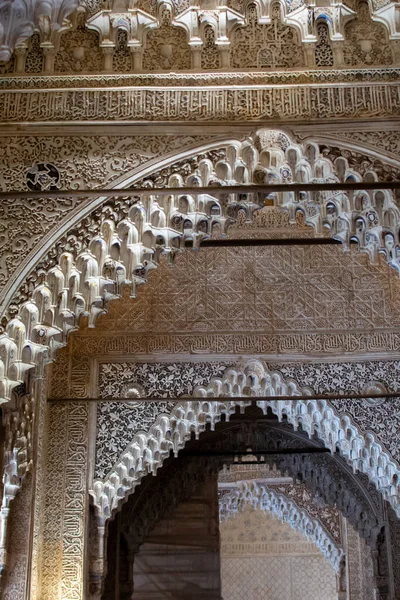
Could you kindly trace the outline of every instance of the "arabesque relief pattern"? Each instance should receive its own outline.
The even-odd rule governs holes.
[[[51,406],[49,413],[52,425],[50,430],[46,479],[46,496],[45,501],[43,553],[41,567],[41,600],[71,600],[84,597],[83,592],[84,579],[83,564],[85,552],[84,539],[87,498],[88,424],[88,404],[83,402],[78,404],[74,403],[62,403]]]
[[[206,134],[198,135],[108,136],[51,136],[38,138],[33,136],[20,137],[6,136],[0,140],[0,190],[5,191],[18,189],[34,191],[79,188],[90,189],[101,186],[118,185],[118,181],[128,175],[175,151],[190,147],[212,137]],[[9,288],[12,278],[30,252],[35,253],[42,241],[56,237],[60,222],[67,222],[75,212],[90,204],[86,198],[55,198],[46,200],[18,199],[2,199],[0,212],[2,239],[0,245],[1,254],[0,297]]]
[[[264,397],[282,395],[311,395],[311,387],[300,388],[293,379],[284,380],[278,371],[269,372],[263,363],[253,360],[238,366],[227,368],[222,377],[214,377],[207,386],[196,386],[193,395],[202,399],[176,403],[172,410],[164,406],[151,427],[138,430],[105,478],[93,480],[93,493],[99,512],[107,518],[118,505],[119,500],[133,491],[145,473],[155,472],[172,450],[175,454],[183,447],[193,431],[198,435],[210,422],[212,429],[223,413],[228,420],[237,405],[245,406],[249,403],[234,400],[235,396]],[[398,469],[397,464],[378,442],[372,432],[364,436],[351,419],[343,414],[339,418],[327,400],[276,401],[272,399],[256,401],[265,414],[269,407],[281,422],[283,414],[296,431],[300,425],[311,438],[316,431],[318,436],[332,452],[339,451],[355,469],[366,473],[396,510],[397,503],[396,485]],[[232,397],[231,401],[223,400],[219,403],[208,403],[207,397]],[[129,421],[124,425],[129,429]]]
[[[100,403],[97,414],[98,436],[93,495],[101,525],[147,472],[155,472],[165,456],[162,447],[180,449],[193,427],[200,433],[206,420],[215,425],[223,413],[232,414],[236,400],[212,408],[205,397],[191,400],[191,411],[167,402],[140,411],[135,399],[142,394],[211,395],[266,392],[263,378],[272,377],[271,390],[332,392],[340,390],[397,390],[397,360],[364,362],[359,355],[400,353],[397,272],[400,268],[398,199],[390,192],[306,195],[299,200],[288,195],[275,196],[269,213],[261,197],[156,198],[150,191],[145,197],[106,202],[62,199],[41,201],[3,200],[0,215],[3,328],[0,338],[0,398],[5,401],[6,453],[3,510],[15,507],[10,526],[17,532],[5,564],[9,576],[5,599],[25,600],[26,573],[31,572],[31,600],[80,600],[84,597],[89,453],[89,398],[98,368],[101,396],[129,394],[130,404]],[[0,7],[0,120],[10,129],[16,126],[19,135],[0,139],[0,189],[45,190],[143,185],[156,186],[318,181],[399,180],[399,153],[397,132],[380,131],[380,120],[399,118],[400,36],[398,6],[386,0],[372,0],[370,8],[355,1],[309,5],[301,0],[244,2],[162,1],[87,0],[84,8],[75,0],[15,0]],[[319,435],[333,451],[337,445],[351,466],[364,472],[398,511],[397,416],[398,399],[380,404],[340,402],[294,402],[288,410],[291,425]],[[239,139],[215,145],[216,134],[172,135],[120,136],[109,125],[136,123],[185,122],[190,123],[301,122],[338,120],[378,122],[376,131],[338,132],[310,143],[283,133],[240,134]],[[179,255],[186,239],[200,240],[210,235],[250,235],[254,224],[266,235],[278,224],[283,236],[335,235],[347,249],[353,237],[365,253],[300,249],[297,257],[285,249],[280,263],[274,250],[236,254],[232,251]],[[369,541],[376,540],[383,522],[379,510],[362,502],[346,479],[346,494],[339,489],[339,474],[313,460],[293,461],[281,467],[311,480],[310,485],[358,522],[360,531]],[[46,474],[44,469],[46,396],[35,383],[58,351],[51,394],[61,402],[49,404],[50,439]],[[298,365],[292,355],[352,355],[354,363]],[[178,312],[173,281],[163,259],[174,262],[183,300],[193,313]],[[138,356],[147,361],[158,352],[187,355],[168,364],[139,365]],[[133,427],[112,450],[110,419]],[[234,354],[270,355],[267,363],[239,367]],[[30,515],[32,532],[20,541],[28,510],[31,480],[35,505]],[[160,261],[163,265],[134,303],[130,299]],[[84,123],[87,132],[95,122],[105,135],[70,134]],[[190,289],[188,284],[205,265],[213,273]],[[159,304],[145,304],[157,285],[161,288]],[[220,270],[229,262],[238,265],[234,277]],[[228,287],[232,302],[225,300],[215,278]],[[121,359],[125,353],[124,380],[116,386]],[[53,132],[69,124],[68,135],[53,136]],[[245,312],[245,303],[251,296],[254,313]],[[86,329],[86,325],[105,327],[101,334]],[[306,260],[311,267],[313,282],[307,282]],[[69,333],[83,327],[65,348]],[[24,136],[24,123],[29,121],[32,135]],[[291,357],[285,365],[271,354]],[[191,158],[180,156],[197,145]],[[67,395],[81,402],[63,402]],[[185,385],[175,385],[178,373]]]
[[[321,59],[321,23],[328,26],[326,36],[332,49],[328,66],[343,67],[348,66],[392,65],[398,57],[397,41],[399,37],[398,20],[392,6],[382,7],[371,13],[367,2],[356,2],[352,8],[344,4],[331,3],[327,6],[309,6],[302,2],[293,10],[294,3],[271,0],[222,4],[197,2],[187,5],[166,0],[158,3],[135,3],[112,1],[98,7],[94,13],[83,6],[78,7],[74,0],[69,0],[59,5],[59,0],[51,1],[50,15],[40,11],[44,3],[36,2],[36,23],[13,20],[16,9],[26,13],[27,5],[18,0],[11,10],[0,13],[0,19],[8,31],[4,31],[0,58],[6,64],[13,57],[13,68],[18,72],[38,72],[38,64],[46,72],[96,72],[126,69],[126,64],[112,59],[121,47],[119,33],[125,32],[127,55],[131,54],[130,71],[188,70],[225,68],[246,69],[267,69],[322,66],[327,66]],[[202,54],[210,39],[206,27],[211,27],[215,37],[215,55],[219,57],[210,61],[202,61]],[[29,43],[29,36],[36,36],[34,43]]]
[[[124,201],[116,202],[114,208],[121,211],[119,225],[122,237],[115,247],[114,221],[105,219],[103,227],[105,237],[93,239],[90,253],[82,251],[75,265],[74,254],[65,254],[60,258],[62,266],[51,267],[48,277],[51,284],[46,284],[45,265],[40,278],[40,283],[33,294],[33,302],[22,303],[21,317],[12,319],[6,327],[10,338],[4,337],[2,341],[5,372],[13,373],[7,385],[7,378],[3,379],[4,393],[15,386],[15,369],[22,375],[38,357],[46,360],[48,344],[54,335],[74,329],[85,306],[92,306],[90,324],[94,324],[95,318],[104,311],[104,302],[97,299],[99,291],[94,285],[98,280],[106,299],[115,298],[113,276],[120,282],[126,279],[124,262],[128,267],[128,273],[134,273],[135,283],[142,283],[146,278],[149,266],[155,266],[159,257],[169,247],[171,256],[178,247],[171,242],[186,234],[198,239],[215,229],[223,232],[227,221],[220,220],[221,207],[216,199],[211,199],[208,207],[197,206],[204,212],[196,213],[194,199],[182,197],[176,200],[178,210],[166,207],[168,215],[176,229],[164,229],[168,222],[163,207],[150,196],[146,203],[150,228],[145,232],[149,239],[144,247],[151,246],[155,240],[155,260],[149,264],[153,251],[147,256],[139,242],[129,243],[123,232],[131,232],[133,242],[138,232],[144,235],[145,230],[142,219],[147,215],[145,206],[127,205]],[[251,171],[256,181],[263,181],[271,173],[262,163],[258,163],[259,157],[268,161],[268,153],[263,154],[267,148],[282,163],[276,175],[281,180],[288,181],[301,176],[309,169],[311,174],[342,179],[349,175],[360,177],[355,167],[366,176],[370,167],[357,166],[357,157],[352,158],[352,169],[348,169],[348,160],[333,148],[322,147],[322,157],[313,143],[306,145],[301,159],[300,149],[293,145],[288,136],[279,132],[265,132],[260,132],[256,147],[250,144],[231,146],[212,153],[192,165],[185,162],[185,181],[190,184],[197,182],[214,183],[232,181],[232,177],[241,180]],[[327,213],[323,221],[315,210],[317,205],[311,205],[306,201],[302,207],[306,222],[322,230],[322,225],[335,226],[340,220],[333,210],[338,200],[334,195],[325,199]],[[71,395],[86,397],[89,365],[81,356],[74,359],[79,365],[72,380]],[[374,196],[380,212],[370,206],[370,195],[354,196],[353,201],[359,202],[359,210],[364,209],[368,224],[370,215],[377,219],[380,213],[385,218],[387,213],[392,214],[397,210],[394,203],[391,212],[379,203],[382,198]],[[240,204],[235,199],[224,209],[232,224],[240,213],[250,215],[261,207],[258,203]],[[84,225],[86,232],[79,232],[70,248],[75,253],[77,247],[87,247],[85,240],[93,237],[93,224],[89,221]],[[109,348],[111,343],[116,350],[121,342],[130,353],[141,347],[138,341],[122,335],[120,339],[106,341]],[[338,337],[337,333],[325,335],[326,348],[332,350],[332,339],[335,349],[347,343],[351,337],[347,332]],[[161,184],[183,184],[184,177],[172,167],[161,178]],[[234,348],[246,349],[246,343],[250,343],[251,353],[256,348],[257,338],[242,333],[242,339],[235,342]],[[380,333],[361,338],[361,345],[367,340],[367,348],[376,343],[381,348],[388,338]],[[381,169],[380,176],[391,177],[396,173],[395,167],[384,168],[371,161],[371,168]],[[231,348],[232,336],[221,344],[222,336],[213,336],[220,352]],[[120,252],[122,247],[123,262],[106,257],[112,248],[110,256],[114,256],[115,248]],[[164,349],[169,343],[167,336],[163,336],[161,344],[157,341],[155,346]],[[330,155],[334,157],[334,175],[326,175],[332,167]],[[99,214],[99,220],[109,216],[109,208]],[[358,350],[361,346],[359,335],[353,334]],[[262,335],[264,347],[271,348],[270,341]],[[290,204],[284,204],[290,217],[292,208]],[[99,345],[105,342],[93,339],[89,342]],[[159,182],[158,175],[146,180]],[[31,297],[28,287],[28,293],[24,292],[24,300]],[[296,338],[291,334],[290,349]],[[185,345],[175,346],[180,351],[184,351]],[[391,332],[389,338],[395,342],[395,334]],[[130,215],[135,220],[130,222],[125,218]],[[316,339],[320,345],[321,334],[317,334]],[[101,279],[100,272],[106,275],[108,279]],[[69,283],[68,291],[64,283],[67,279]],[[58,338],[53,350],[60,344]],[[204,342],[200,342],[200,349],[204,347]],[[107,237],[109,247],[104,244]],[[371,237],[366,236],[365,240],[370,241]],[[305,336],[296,334],[298,339]],[[209,349],[209,339],[205,345]]]

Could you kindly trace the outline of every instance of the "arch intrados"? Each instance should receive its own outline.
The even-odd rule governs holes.
[[[301,463],[289,457],[275,458],[275,465],[284,475],[288,475],[304,483],[312,494],[318,493],[328,505],[335,504],[338,509],[370,544],[374,544],[381,527],[382,518],[370,498],[368,492],[357,475],[351,473],[344,461],[335,455],[324,455],[325,463],[318,462],[314,455],[310,456],[306,468],[301,464],[302,456],[295,455]],[[204,427],[198,428],[188,427],[188,433],[184,442],[175,450],[175,457],[181,461],[184,456],[179,450],[199,449],[205,446],[215,450],[226,450],[226,439],[230,440],[234,436],[241,435],[241,429],[244,425],[242,411],[246,403],[240,402],[232,405],[234,411],[231,415],[226,413],[226,421],[214,423],[214,428],[208,423],[204,422]],[[101,482],[96,480],[92,492],[98,516],[102,523],[109,518],[113,519],[126,503],[132,501],[132,495],[140,498],[142,482],[148,485],[150,473],[143,472],[124,494],[117,484],[112,493],[114,502],[109,513],[104,502],[102,511],[96,496],[96,488]],[[265,441],[263,447],[270,443],[273,450],[283,443],[296,442],[302,446],[321,447],[321,443],[307,437],[307,433],[295,431],[290,427],[283,428],[277,423],[276,427],[270,424],[261,424],[258,431],[270,437],[269,442]],[[165,465],[170,465],[174,461],[169,452],[162,455],[158,467],[151,472],[157,476],[165,471]],[[219,459],[220,466],[234,462],[229,459]],[[117,475],[115,471],[111,474],[110,482],[115,484]],[[171,444],[177,441],[171,435]],[[143,433],[139,435],[143,444]],[[248,410],[251,402],[247,406]]]

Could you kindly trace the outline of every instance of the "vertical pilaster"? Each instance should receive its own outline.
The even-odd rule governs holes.
[[[42,575],[40,600],[84,600],[84,581],[85,535],[88,504],[87,476],[89,407],[87,402],[61,402],[50,404],[49,411],[49,420],[50,424],[47,461],[44,526],[41,569]]]

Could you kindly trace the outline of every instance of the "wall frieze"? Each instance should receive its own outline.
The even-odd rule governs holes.
[[[364,333],[343,331],[342,332],[292,333],[270,335],[266,333],[207,333],[161,334],[91,335],[79,334],[74,337],[74,352],[79,354],[102,355],[116,354],[147,355],[164,353],[169,354],[190,354],[194,356],[201,356],[205,354],[228,355],[254,354],[269,355],[280,354],[284,356],[299,355],[315,354],[329,356],[343,354],[354,356],[362,354],[400,352],[400,332],[381,331]]]
[[[400,80],[400,68],[396,67],[381,68],[335,69],[323,70],[313,69],[273,71],[269,72],[251,71],[240,71],[201,73],[147,73],[89,74],[4,76],[0,78],[0,89],[7,89],[15,91],[33,89],[45,90],[71,88],[115,88],[153,86],[167,89],[173,87],[213,86],[295,84],[317,84],[367,82],[394,82]]]
[[[372,117],[379,118],[397,117],[400,113],[400,84],[396,82],[352,83],[344,86],[328,83],[310,86],[304,84],[255,87],[247,86],[174,89],[148,89],[140,88],[98,89],[28,90],[19,91],[7,90],[0,94],[0,111],[2,122],[101,121],[223,121],[261,121],[288,119],[305,120],[326,118],[347,119]]]

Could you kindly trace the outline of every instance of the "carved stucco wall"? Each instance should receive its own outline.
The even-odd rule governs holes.
[[[124,3],[110,1],[106,6],[90,1],[74,12],[78,3],[74,0],[59,2],[54,0],[45,4],[32,0],[25,3],[16,1],[10,9],[0,11],[1,39],[0,66],[3,73],[22,72],[52,72],[99,72],[103,70],[126,71],[209,68],[214,69],[219,67],[218,61],[200,61],[208,38],[205,25],[211,28],[218,40],[217,50],[223,67],[263,69],[310,66],[349,66],[391,65],[396,54],[397,24],[394,11],[385,10],[381,3],[373,2],[371,8],[380,8],[378,19],[365,3],[353,1],[339,7],[335,4],[309,7],[303,1],[273,2],[258,1],[249,5],[241,1],[227,2],[219,5],[209,2],[188,6],[188,2],[142,3],[135,4],[135,9]],[[321,52],[322,45],[330,51],[330,61],[326,60],[326,52]],[[321,24],[325,25],[326,34],[321,41]],[[166,44],[170,45],[169,53],[161,50]],[[17,45],[15,54],[7,64],[11,52]],[[369,45],[359,43],[366,38],[370,41]],[[82,48],[81,52],[74,52],[75,47]],[[126,60],[117,60],[122,53]],[[347,44],[343,50],[343,39]],[[309,43],[304,47],[301,41]]]
[[[165,330],[161,324],[160,334],[153,337],[147,335],[145,327],[137,329],[136,324],[127,326],[127,335],[122,335],[115,330],[111,329],[105,334],[97,332],[92,333],[84,332],[82,336],[77,336],[73,353],[68,357],[71,348],[65,352],[61,352],[61,362],[55,366],[54,373],[63,369],[65,378],[55,386],[60,385],[58,395],[65,396],[67,389],[70,396],[76,395],[84,398],[89,394],[88,385],[90,371],[90,359],[100,355],[106,355],[110,352],[115,355],[121,355],[127,352],[135,354],[146,354],[155,349],[164,351],[169,349],[169,341],[171,337],[166,326]],[[374,299],[368,290],[364,292],[365,296],[363,301],[361,296],[357,297],[363,309],[360,316],[354,306],[351,315],[354,323],[361,322],[360,329],[355,333],[349,334],[343,329],[343,335],[337,335],[335,328],[338,322],[335,318],[335,312],[333,312],[333,324],[327,326],[328,334],[324,331],[322,336],[327,342],[321,346],[328,353],[333,347],[336,354],[345,346],[347,351],[357,352],[374,349],[378,351],[396,348],[397,335],[389,331],[388,321],[395,318],[391,308],[395,303],[397,294],[393,291],[392,284],[395,280],[395,275],[392,271],[393,279],[387,274],[391,271],[377,271],[374,267],[376,273],[379,278],[383,272],[389,283],[382,286],[389,299],[380,297],[374,308],[373,303]],[[227,310],[225,317],[222,310],[222,324],[224,317],[227,324],[229,318],[232,323],[232,315],[239,314],[239,325],[234,324],[240,334],[230,332],[228,336],[222,327],[217,326],[215,331],[219,337],[214,336],[214,342],[211,335],[200,333],[210,325],[202,301],[195,301],[201,296],[196,296],[196,292],[191,306],[196,310],[194,327],[192,319],[188,318],[189,325],[180,330],[180,323],[178,319],[178,327],[172,326],[173,334],[178,341],[175,351],[186,353],[196,350],[204,350],[212,353],[231,354],[231,340],[241,339],[239,344],[234,346],[237,353],[244,351],[248,353],[260,353],[256,346],[252,346],[252,337],[242,333],[248,329],[256,331],[257,319],[253,318],[253,325],[249,325],[249,321],[242,317],[243,311],[240,307],[240,302],[227,303]],[[289,338],[289,343],[283,343],[282,348],[284,352],[292,353],[293,349],[291,340],[301,339],[303,343],[294,348],[300,348],[302,353],[316,347],[318,352],[320,342],[317,342],[317,346],[308,346],[308,339],[321,340],[321,334],[312,333],[308,336],[301,332],[308,327],[310,322],[316,328],[316,317],[308,314],[306,310],[305,314],[289,314],[288,321],[288,330],[297,318],[300,324],[296,335]],[[254,258],[250,257],[245,264],[239,265],[241,286],[244,281],[243,289],[246,289],[247,275],[250,282],[259,274],[251,269]],[[369,329],[375,323],[384,323],[383,331],[372,335],[362,328]],[[259,307],[256,302],[257,317],[263,318],[268,327],[268,321],[265,320],[266,307]],[[151,319],[142,321],[154,331],[154,324],[159,327],[157,319]],[[369,263],[361,261],[360,269],[370,273]],[[228,263],[238,262],[236,256],[226,253]],[[273,347],[266,344],[262,353],[274,353]],[[164,307],[159,304],[154,307],[162,311],[168,309],[166,300],[164,297]],[[256,298],[254,284],[248,286],[252,298]],[[331,293],[330,282],[325,292],[325,297],[330,299]],[[380,304],[384,306],[384,319],[376,307]],[[324,322],[329,323],[330,313],[328,309],[324,316]],[[180,316],[176,314],[168,317],[173,324]],[[231,286],[230,291],[234,295],[238,292],[235,286]],[[321,272],[316,269],[316,278],[321,280]],[[206,303],[206,309],[213,308],[211,301]],[[184,289],[188,287],[188,280],[182,281]],[[307,307],[308,299],[299,305]],[[309,305],[316,307],[316,303],[314,299]],[[196,273],[196,269],[189,269],[190,274]],[[220,309],[218,305],[216,313],[219,317]],[[364,311],[364,304],[368,309],[365,316]],[[216,276],[221,277],[222,273],[217,271]],[[169,289],[172,298],[172,284]],[[286,305],[292,310],[292,303]],[[145,307],[142,303],[142,311],[145,312]],[[215,270],[210,262],[211,267],[211,272]],[[67,386],[62,385],[67,379]],[[148,303],[154,302],[150,297]],[[269,302],[273,305],[273,301],[269,298]],[[337,279],[337,274],[332,280]],[[200,311],[196,308],[199,304]],[[385,311],[388,304],[389,310]],[[275,319],[278,324],[280,319]],[[275,335],[275,340],[280,339]],[[300,280],[296,280],[298,286]],[[272,283],[268,282],[270,288]],[[199,335],[200,341],[196,339]],[[211,338],[212,343],[208,345]],[[195,333],[195,336],[188,335]],[[142,346],[145,341],[146,346]],[[355,346],[350,345],[354,342]],[[368,295],[368,301],[365,300]]]
[[[43,547],[39,569],[41,578],[39,590],[34,592],[33,598],[43,600],[68,600],[84,598],[84,558],[86,549],[85,538],[88,499],[87,490],[88,434],[88,404],[83,402],[78,404],[64,403],[51,406],[49,413],[50,428],[47,461],[47,470],[44,485],[45,491],[43,533]]]
[[[351,591],[351,600],[375,600],[375,590],[373,574],[374,574],[374,568],[372,559],[371,550],[351,526],[348,523],[346,529],[347,551],[347,563],[349,588]]]
[[[287,247],[206,249],[198,252],[189,251],[179,258],[171,269],[165,268],[152,274],[147,286],[140,290],[137,300],[111,304],[109,314],[103,318],[108,329],[124,328],[128,332],[146,331],[150,324],[153,332],[186,332],[195,333],[224,331],[239,332],[268,331],[272,333],[358,330],[383,329],[400,329],[400,283],[394,273],[383,265],[369,266],[367,257],[353,249],[344,255],[341,248],[311,247]]]
[[[2,580],[1,590],[3,600],[19,600],[25,598],[29,565],[29,533],[31,522],[32,489],[32,475],[30,472],[26,477],[23,488],[18,493],[12,505],[10,515],[10,521],[8,531],[8,548],[9,558],[7,571]]]
[[[300,533],[293,531],[291,527],[268,514],[247,506],[241,513],[220,524],[221,544],[221,562],[222,596],[228,600],[240,600],[244,597],[249,600],[257,600],[264,597],[270,600],[328,600],[337,600],[335,572],[325,558],[318,554],[314,546],[303,537]]]
[[[130,174],[151,166],[154,162],[175,152],[190,148],[211,138],[213,134],[187,135],[175,135],[119,136],[115,135],[79,136],[6,136],[0,138],[0,191],[25,190],[88,189],[117,186]],[[78,198],[30,199],[3,199],[0,208],[1,233],[0,250],[0,299],[10,286],[12,279],[28,260],[32,261],[43,243],[59,236],[60,225],[68,226],[68,221],[94,202],[82,197]]]
[[[288,378],[310,387],[317,393],[360,392],[368,381],[380,381],[393,391],[398,390],[398,362],[385,360],[310,364],[295,364],[294,357],[317,353],[327,356],[346,353],[354,359],[369,352],[379,353],[397,349],[400,337],[392,328],[398,320],[399,282],[394,272],[383,264],[373,267],[368,262],[368,258],[354,250],[344,255],[339,249],[303,248],[296,249],[266,248],[256,253],[254,249],[211,250],[184,253],[171,269],[165,265],[150,275],[148,284],[140,289],[137,299],[124,298],[110,304],[109,313],[99,318],[99,330],[82,330],[71,336],[68,347],[60,351],[53,367],[52,397],[86,397],[97,392],[89,390],[90,372],[99,380],[98,391],[102,397],[123,395],[123,386],[132,383],[142,386],[146,395],[172,397],[191,393],[194,387],[216,375],[235,362],[232,355],[241,353],[273,356],[278,352],[285,363],[268,362]],[[129,436],[140,429],[147,428],[160,411],[169,412],[170,406],[147,406],[145,422],[138,422],[135,410],[122,405],[103,403],[98,409],[97,473],[101,478],[123,450]],[[335,408],[350,414],[362,432],[372,431],[394,457],[398,459],[397,422],[393,406],[398,400],[387,400],[378,406],[344,401],[334,402]],[[157,354],[170,352],[186,357],[171,364],[149,364],[143,361],[156,360]],[[111,433],[118,425],[127,434],[117,441]],[[124,361],[122,356],[143,356],[139,364]],[[200,359],[203,353],[224,358],[209,362]],[[370,334],[371,328],[381,329]]]

